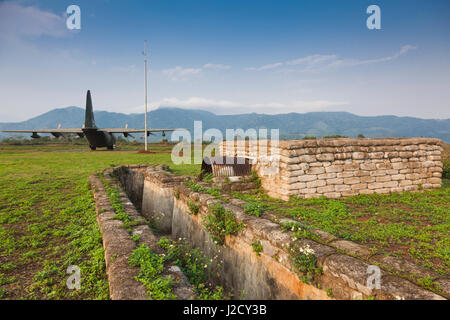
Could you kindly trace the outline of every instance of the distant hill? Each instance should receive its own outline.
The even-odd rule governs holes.
[[[360,116],[345,112],[313,112],[301,114],[297,113],[270,115],[256,113],[232,115],[217,115],[211,112],[199,110],[189,110],[177,108],[160,108],[149,113],[150,124],[152,128],[189,128],[193,133],[193,120],[201,120],[203,124],[203,131],[210,128],[216,128],[225,133],[225,129],[241,128],[245,130],[249,128],[265,128],[269,129],[280,128],[280,138],[285,139],[300,139],[306,135],[320,137],[327,135],[342,135],[352,137],[362,134],[367,137],[437,137],[450,144],[450,119],[439,120],[435,119],[424,119],[409,117],[385,116],[374,116],[370,117]],[[55,128],[60,123],[63,128],[80,127],[84,122],[84,109],[77,107],[68,107],[55,109],[34,118],[22,122],[12,123],[0,123],[0,130]],[[125,114],[103,111],[96,111],[95,116],[97,127],[124,127],[126,123],[131,128],[143,128],[144,114]],[[0,132],[0,138],[11,136]]]

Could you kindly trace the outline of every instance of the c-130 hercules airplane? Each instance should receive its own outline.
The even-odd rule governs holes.
[[[85,136],[89,143],[91,150],[96,150],[97,147],[105,147],[109,150],[114,150],[115,140],[114,133],[122,134],[126,137],[130,136],[133,133],[145,132],[145,129],[135,129],[126,127],[124,128],[99,128],[95,125],[92,102],[90,91],[88,89],[86,99],[85,122],[84,126],[81,128],[71,128],[65,129],[59,127],[55,129],[27,130],[6,130],[2,132],[21,133],[32,133],[31,138],[40,138],[39,133],[49,133],[56,137],[60,137],[66,134],[76,134],[81,138]],[[178,129],[147,129],[147,136],[155,132],[162,132],[162,136],[165,136],[165,132],[174,131]]]

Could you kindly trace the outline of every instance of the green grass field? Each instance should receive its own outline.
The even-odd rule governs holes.
[[[139,154],[135,151],[88,151],[74,152],[67,149],[87,149],[86,145],[58,145],[18,146],[0,145],[0,299],[108,299],[109,295],[101,236],[97,224],[93,197],[88,184],[88,176],[95,171],[110,166],[122,164],[153,164],[170,163],[170,146],[156,144],[150,146],[150,150],[160,152],[152,154]],[[70,290],[65,286],[68,276],[66,272],[68,265],[78,265],[81,270],[81,290]],[[190,166],[170,166],[175,173],[187,175],[198,174],[199,166]]]
[[[440,189],[415,193],[407,192],[400,194],[396,193],[384,195],[360,195],[342,199],[327,199],[323,198],[309,199],[294,198],[287,202],[271,198],[261,193],[251,195],[234,193],[234,196],[266,209],[279,218],[290,218],[305,224],[310,227],[314,227],[344,239],[367,245],[373,252],[396,256],[435,271],[444,277],[448,277],[450,272],[450,188],[444,187]]]
[[[88,151],[86,145],[61,144],[23,145],[10,145],[0,144],[0,299],[109,299],[101,236],[96,222],[94,202],[88,183],[88,176],[97,170],[121,164],[168,164],[174,173],[184,175],[198,175],[200,165],[171,166],[170,145],[155,144],[150,146],[151,154],[140,154],[135,150],[124,149],[141,149],[142,146],[131,145],[121,146],[122,151]],[[359,196],[336,200],[316,199],[293,199],[288,202],[271,199],[259,193],[254,195],[235,195],[252,202],[262,204],[281,217],[289,217],[321,229],[342,238],[369,245],[377,251],[407,259],[448,277],[450,268],[450,187],[447,178],[441,189],[417,193]],[[68,290],[65,284],[69,275],[65,272],[70,264],[81,267],[81,290]],[[72,149],[85,149],[86,151],[69,151]]]

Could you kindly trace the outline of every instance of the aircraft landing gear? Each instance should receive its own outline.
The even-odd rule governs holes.
[[[110,150],[114,150],[114,146],[107,146],[107,149]]]
[[[90,149],[93,151],[97,150],[96,149],[96,147],[91,145],[90,144]]]

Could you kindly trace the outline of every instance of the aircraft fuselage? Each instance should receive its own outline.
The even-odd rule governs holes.
[[[113,134],[96,128],[85,128],[87,129],[82,129],[82,130],[88,141],[91,149],[94,150],[98,147],[107,147],[107,148],[112,150],[114,148],[115,142],[115,138]]]

